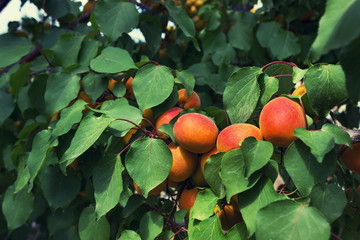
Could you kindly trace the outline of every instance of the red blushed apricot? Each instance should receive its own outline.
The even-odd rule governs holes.
[[[165,181],[161,183],[153,189],[149,191],[148,196],[156,196],[158,195],[165,189],[166,185],[166,181]],[[137,184],[133,181],[133,184],[138,193],[142,196],[143,196],[143,194],[141,190]]]
[[[173,143],[172,143],[168,145],[168,146],[172,154],[173,161],[171,170],[168,176],[168,180],[175,182],[180,182],[185,180],[190,177],[195,170],[198,161],[197,160],[197,156],[194,154],[184,149],[179,146],[177,146]]]
[[[194,90],[191,94],[189,98],[188,95],[186,91],[186,89],[180,89],[178,92],[179,97],[178,100],[178,106],[179,106],[184,109],[193,108],[200,109],[201,104],[200,99],[197,93]]]
[[[165,134],[160,132],[159,129],[161,125],[165,124],[169,124],[171,120],[179,114],[182,110],[182,109],[178,107],[174,107],[170,109],[166,111],[166,112],[159,116],[156,122],[156,124],[155,126],[159,136],[160,136],[164,138],[167,136]]]
[[[179,207],[181,210],[185,209],[189,210],[188,211],[186,215],[187,219],[189,216],[189,212],[190,210],[193,206],[195,202],[199,189],[195,188],[191,189],[184,189],[180,196],[179,201]]]
[[[220,212],[218,214],[221,224],[223,230],[228,230],[237,223],[241,222],[243,220],[239,208],[236,203],[232,203],[224,205]]]
[[[301,127],[306,128],[306,124],[305,115],[303,110],[299,104],[292,100],[288,98],[284,97],[279,97],[272,100],[266,104],[261,112],[259,121],[261,133],[265,139],[270,142],[274,145],[280,147],[287,147],[288,145],[298,138],[293,135],[294,129]]]
[[[218,133],[218,128],[212,120],[206,116],[198,113],[188,113],[179,117],[177,121],[175,122],[173,130],[175,138],[178,144],[185,149],[191,152],[196,153],[204,153],[209,151],[215,147],[216,140]]]
[[[218,152],[216,148],[215,148],[210,151],[202,155],[200,162],[195,171],[193,175],[192,174],[192,179],[196,186],[203,187],[209,186],[208,185],[204,176],[204,169],[205,163],[209,158],[212,155]]]
[[[223,152],[225,152],[236,148],[240,148],[241,147],[241,143],[245,138],[249,137],[253,137],[258,140],[263,140],[263,138],[260,129],[253,125],[245,123],[237,123],[239,124],[234,124],[227,127],[221,131],[217,139],[217,147],[218,151]]]
[[[348,168],[352,171],[358,174],[360,174],[360,142],[358,142],[354,144],[352,150],[351,148],[347,148],[341,155],[340,158],[342,161],[346,166]]]

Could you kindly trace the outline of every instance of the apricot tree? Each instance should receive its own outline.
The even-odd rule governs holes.
[[[359,63],[360,55],[359,0],[296,1],[290,0],[277,1],[267,0],[256,6],[257,0],[140,0],[91,0],[84,4],[70,0],[22,0],[23,4],[35,4],[41,12],[39,20],[24,17],[20,22],[9,22],[7,33],[0,35],[0,201],[0,238],[7,239],[191,239],[320,239],[356,239],[360,233],[360,183],[359,168],[360,164]],[[0,2],[0,11],[5,12],[7,1]]]

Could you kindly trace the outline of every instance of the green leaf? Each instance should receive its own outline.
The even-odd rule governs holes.
[[[225,236],[221,228],[220,218],[216,215],[213,216],[205,220],[194,226],[194,229],[190,229],[190,225],[189,228],[189,233],[191,230],[193,231],[191,236],[189,236],[190,239],[203,240],[215,239],[218,240],[225,239]],[[191,219],[191,214],[190,217]]]
[[[121,163],[120,157],[116,154],[117,155],[105,155],[95,168],[93,174],[94,195],[96,202],[96,209],[97,217],[101,217],[111,210],[112,208],[116,206],[119,201],[120,195],[123,189],[122,178],[121,174],[124,169]]]
[[[257,79],[261,73],[261,69],[256,67],[245,67],[247,68],[242,68],[230,76],[225,89],[223,97],[223,101],[227,112],[230,118],[232,124],[246,122],[253,112],[257,104],[257,102],[260,96],[260,88]]]
[[[246,226],[244,222],[242,222],[234,225],[226,234],[226,239],[229,240],[248,240],[247,234],[247,230]]]
[[[284,163],[286,170],[292,179],[302,196],[308,196],[310,193],[314,185],[325,182],[326,178],[332,173],[336,166],[337,161],[337,157],[333,150],[326,154],[322,163],[319,163],[316,159],[311,153],[309,147],[304,144],[301,140],[295,140],[287,149],[284,155]]]
[[[148,45],[150,52],[151,50],[151,55],[153,55],[157,53],[160,47],[162,39],[161,36],[162,31],[160,22],[159,22],[157,18],[153,17],[153,22],[143,21],[141,21],[140,26],[141,31],[143,34]]]
[[[85,35],[80,34],[76,33],[64,33],[66,34],[62,34],[56,44],[52,49],[54,53],[54,64],[62,66],[66,68],[67,67],[74,65],[78,63],[78,57],[82,44],[83,38],[84,40]]]
[[[332,65],[315,65],[309,68],[305,76],[304,82],[311,105],[316,114],[321,118],[326,117],[331,108],[343,102],[347,97],[346,82],[344,73],[340,65]]]
[[[76,98],[80,89],[79,80],[80,82],[80,77],[76,75],[72,75],[68,73],[54,73],[48,78],[47,82],[45,94],[44,98],[46,103],[47,111],[51,115],[60,110],[68,105],[70,101]]]
[[[127,218],[133,214],[143,203],[144,205],[145,199],[141,195],[137,194],[132,194],[134,195],[131,195],[127,202],[126,206],[124,208],[121,213],[121,215],[123,218]]]
[[[270,43],[270,51],[280,60],[286,59],[287,58],[298,54],[301,50],[298,37],[292,32],[281,29],[275,34],[276,35],[271,36]]]
[[[63,175],[60,169],[56,166],[48,166],[47,168],[43,168],[39,175],[40,183],[43,193],[51,208],[58,209],[56,208],[62,207],[70,203],[76,196],[80,189],[81,182],[79,178],[74,171],[69,171],[67,176]]]
[[[291,200],[284,200],[282,201],[274,202],[268,205],[259,211],[256,218],[256,239],[263,240],[268,239],[287,240],[291,239],[292,240],[311,239],[326,240],[330,238],[330,225],[316,208],[306,206],[306,203],[301,204]]]
[[[60,163],[67,162],[66,166],[70,165],[75,159],[83,153],[89,148],[91,147],[113,120],[113,119],[106,117],[102,114],[99,118],[93,115],[87,115],[81,122],[71,142],[70,147],[66,151],[61,158]]]
[[[15,187],[14,194],[15,194],[22,190],[28,183],[30,179],[30,174],[27,163],[27,158],[24,157],[20,159],[17,169],[17,178],[15,182]]]
[[[211,155],[209,159],[205,162],[204,169],[204,176],[207,182],[211,188],[219,198],[223,198],[225,195],[225,190],[224,185],[222,181],[222,179],[220,175],[221,169],[221,162],[223,157],[225,153],[216,153],[218,154]]]
[[[5,67],[13,63],[17,62],[20,58],[29,53],[29,52],[32,48],[33,47],[31,42],[26,38],[18,36],[14,34],[7,33],[5,34],[0,35],[0,67]]]
[[[73,105],[62,110],[60,117],[60,118],[57,122],[55,127],[52,133],[53,136],[56,137],[66,134],[71,129],[73,125],[81,121],[83,115],[81,111],[85,108],[86,102],[82,101],[84,100],[78,99]]]
[[[0,126],[2,125],[5,120],[9,117],[14,110],[15,108],[15,103],[13,97],[9,93],[2,90],[0,90],[0,101],[2,106],[0,109]]]
[[[23,225],[28,219],[30,215],[33,210],[34,202],[34,198],[32,192],[28,193],[27,188],[23,188],[21,191],[14,195],[15,185],[10,185],[5,192],[4,197],[2,204],[2,213],[4,214],[9,230],[13,230]]]
[[[174,87],[174,78],[170,70],[165,66],[161,66],[149,64],[142,67],[137,73],[132,83],[134,94],[137,100],[140,110],[144,110],[158,105],[165,101],[170,95]]]
[[[301,139],[311,150],[311,152],[316,158],[319,163],[322,163],[323,159],[325,155],[326,154],[331,151],[335,144],[334,140],[331,134],[328,133],[320,130],[318,131],[309,131],[304,128],[298,128],[294,130],[294,136],[295,136]]]
[[[201,191],[197,194],[195,202],[192,208],[191,207],[192,214],[192,218],[194,218],[202,221],[208,218],[214,214],[214,209],[217,202],[218,198],[211,189],[205,189],[207,190]]]
[[[177,70],[176,73],[177,79],[179,79],[181,83],[182,83],[185,88],[188,95],[189,97],[193,91],[195,84],[195,80],[194,76],[190,72],[186,70],[180,71]]]
[[[310,206],[313,206],[320,210],[330,223],[334,221],[342,215],[344,209],[347,204],[347,199],[344,191],[338,186],[334,184],[330,184],[322,185],[320,184],[315,186],[312,190],[310,197],[311,198],[310,202]]]
[[[28,190],[31,191],[35,179],[38,173],[43,165],[45,160],[49,153],[52,148],[57,145],[57,141],[53,142],[50,142],[50,138],[52,134],[53,133],[49,130],[43,130],[35,135],[32,145],[32,151],[31,151],[27,161],[28,167],[29,172],[31,176],[30,181],[30,185]]]
[[[66,15],[66,14],[70,12],[70,5],[68,1],[58,0],[46,0],[44,4],[44,9],[46,9],[45,11],[51,16],[56,19],[60,18]]]
[[[299,81],[303,79],[306,74],[308,69],[301,69],[297,67],[293,67],[293,83],[297,83]]]
[[[146,198],[149,192],[165,180],[170,172],[172,165],[172,155],[170,150],[168,146],[160,139],[155,139],[146,137],[136,141],[131,145],[130,149],[126,155],[125,160],[125,166],[130,176],[137,184],[140,188]]]
[[[273,146],[270,142],[264,141],[257,141],[255,138],[251,137],[247,137],[241,144],[241,150],[243,153],[244,158],[245,162],[245,177],[249,177],[256,171],[260,169],[266,165],[270,160],[273,154]]]
[[[359,36],[360,32],[356,25],[360,20],[358,12],[360,11],[360,2],[356,0],[343,1],[339,0],[330,0],[326,2],[326,7],[324,15],[321,18],[319,24],[318,34],[310,49],[310,58],[314,61],[318,60],[322,54],[326,54],[331,50],[348,45],[354,39]]]
[[[110,237],[110,225],[106,218],[104,216],[100,218],[97,218],[93,207],[86,207],[82,212],[79,219],[78,229],[80,238],[82,240],[108,240]]]
[[[259,26],[258,31],[257,29],[256,35],[257,39],[262,47],[267,48],[271,47],[270,46],[270,43],[271,37],[268,36],[273,36],[279,32],[281,28],[281,26],[279,23],[272,21],[274,22],[262,22]]]
[[[163,216],[153,211],[149,211],[143,215],[140,221],[139,232],[140,235],[142,240],[152,240],[156,238],[162,231],[164,220]]]
[[[50,236],[54,235],[56,232],[63,231],[66,229],[70,228],[71,226],[76,224],[78,216],[77,217],[77,212],[75,212],[73,208],[67,208],[63,209],[59,209],[54,212],[49,214],[47,218],[47,224],[49,231]]]
[[[246,225],[248,238],[249,237],[254,234],[256,230],[256,216],[259,210],[272,202],[288,198],[284,195],[276,193],[274,188],[273,183],[269,178],[263,177],[259,181],[254,187],[244,192],[239,194],[238,197],[239,208],[243,218]]]
[[[126,71],[130,69],[137,69],[137,68],[133,60],[130,55],[126,50],[119,48],[109,46],[102,51],[101,54],[90,62],[90,66],[94,71],[102,73],[116,73]]]
[[[221,176],[226,189],[226,198],[227,202],[230,202],[231,197],[236,194],[243,192],[249,189],[254,186],[261,176],[261,172],[256,172],[249,177],[245,177],[246,166],[245,163],[245,158],[241,149],[236,149],[225,153],[222,159],[221,164]]]
[[[10,75],[11,94],[16,98],[18,98],[20,89],[25,85],[28,83],[29,79],[30,71],[30,67],[31,63],[24,63],[20,65],[17,71]]]
[[[89,66],[90,65],[90,61],[96,57],[98,53],[100,46],[101,48],[101,44],[100,42],[93,39],[85,39],[82,43],[82,44],[78,59],[80,64],[85,66]],[[88,93],[86,90],[85,91]]]
[[[345,73],[346,79],[346,86],[349,97],[352,101],[354,105],[355,104],[359,101],[360,101],[360,82],[358,81],[358,77],[360,74],[360,69],[358,61],[356,60],[360,58],[359,44],[360,46],[360,37],[359,37],[346,47],[341,50],[339,58],[342,67]]]
[[[173,1],[165,1],[163,4],[167,9],[173,21],[178,25],[185,35],[186,36],[192,38],[195,36],[195,28],[194,24],[192,20],[188,15],[186,11],[183,6],[176,6]]]
[[[266,106],[265,105],[278,90],[279,88],[279,81],[277,78],[271,77],[265,74],[263,75],[261,75],[258,79],[258,81],[260,89],[260,97],[259,101],[260,107]]]
[[[229,41],[232,46],[239,49],[244,51],[247,52],[251,49],[253,42],[253,34],[252,29],[248,24],[237,22],[231,27],[228,33]]]
[[[109,37],[111,41],[114,41],[120,37],[124,33],[129,33],[132,29],[137,27],[139,20],[139,13],[136,8],[134,4],[129,2],[124,2],[113,0],[107,0],[99,2],[96,6],[95,10],[95,14],[96,22],[101,32],[102,32]]]
[[[352,142],[350,135],[344,130],[340,128],[340,127],[333,124],[328,124],[328,123],[323,125],[321,130],[330,134],[331,134],[334,139],[335,143],[340,145],[341,144],[346,145],[350,147],[353,145]]]
[[[223,48],[217,49],[217,51],[212,56],[212,60],[214,64],[220,67],[224,65],[229,65],[235,59],[236,55],[234,49],[230,44],[226,44]]]
[[[97,74],[89,73],[82,79],[82,85],[84,89],[84,90],[89,96],[91,100],[91,102],[96,102],[96,101],[103,93],[108,87],[108,81],[104,79],[103,80],[103,76]]]
[[[293,71],[293,67],[287,64],[280,62],[276,63],[272,63],[271,65],[266,66],[263,70],[264,73],[268,75],[268,76],[275,77],[279,80],[279,88],[278,90],[277,95],[284,94],[288,94],[290,91],[294,86],[291,75],[292,75]]]
[[[125,230],[121,232],[121,236],[116,240],[141,240],[140,235],[134,231],[130,230]]]

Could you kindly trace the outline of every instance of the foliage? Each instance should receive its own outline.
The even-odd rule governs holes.
[[[338,159],[345,148],[360,140],[360,124],[359,103],[360,99],[359,64],[360,53],[359,0],[296,1],[292,0],[264,1],[262,6],[254,9],[255,0],[185,0],[152,1],[90,0],[84,8],[80,2],[48,0],[25,1],[45,11],[40,20],[25,18],[20,22],[9,22],[7,33],[0,35],[0,194],[0,237],[7,239],[185,239],[330,239],[354,239],[360,235],[360,194],[357,189],[360,182],[360,177]],[[237,149],[212,155],[203,167],[204,185],[199,185],[193,176],[180,183],[167,182],[173,159],[167,144],[175,140],[172,130],[178,116],[160,128],[164,136],[154,126],[159,116],[178,104],[178,90],[183,88],[190,94],[194,89],[201,99],[201,109],[184,109],[179,115],[195,112],[209,116],[220,130],[231,124],[246,122],[258,126],[260,110],[273,98],[282,95],[300,103],[306,114],[308,128],[298,128],[293,132],[298,139],[285,148],[275,146],[269,142],[246,138]],[[224,232],[217,208],[223,210],[225,205],[234,203],[234,198],[243,220]],[[177,207],[182,190],[195,187],[200,189],[189,216]],[[307,93],[292,97],[291,92],[303,83]],[[150,191],[164,182],[168,183],[159,196]],[[135,38],[131,31],[136,28],[144,35],[144,41]],[[279,175],[284,181],[280,187],[276,180]],[[135,190],[134,181],[140,187],[142,194]],[[199,169],[202,154],[197,154]],[[152,115],[145,115],[149,108]]]

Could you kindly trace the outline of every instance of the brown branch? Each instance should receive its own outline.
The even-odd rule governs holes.
[[[88,12],[82,15],[78,18],[63,28],[67,29],[70,29],[76,26],[77,24],[82,23],[88,22],[90,19],[91,14],[94,8],[92,9]]]

